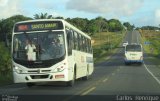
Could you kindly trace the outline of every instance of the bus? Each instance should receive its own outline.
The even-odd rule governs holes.
[[[11,51],[12,57],[12,61],[13,73],[14,83],[26,83],[28,87],[30,87],[40,82],[45,82],[60,81],[64,82],[69,86],[73,86],[75,82],[76,79],[81,78],[87,80],[94,70],[93,57],[93,53],[91,43],[91,37],[86,34],[67,22],[67,21],[60,19],[42,19],[40,20],[32,20],[17,22],[14,26],[12,36],[12,47]]]
[[[143,62],[143,52],[142,45],[141,44],[131,43],[133,44],[126,45],[125,48],[125,60],[124,58],[125,62],[126,66],[127,65],[131,63],[137,63],[142,64]]]

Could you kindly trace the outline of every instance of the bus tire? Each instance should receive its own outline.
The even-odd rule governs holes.
[[[74,69],[73,78],[72,80],[67,82],[67,86],[72,87],[74,86],[76,77],[76,71]]]
[[[89,78],[89,67],[87,67],[87,71],[86,76],[81,79],[85,80],[88,80]]]
[[[30,87],[29,88],[35,85],[35,83],[27,83],[26,85],[28,86],[26,87]]]
[[[125,62],[125,65],[129,65],[129,63],[127,62]]]

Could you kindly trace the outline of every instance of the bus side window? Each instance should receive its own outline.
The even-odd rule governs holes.
[[[80,47],[81,43],[80,45],[81,39],[79,34],[77,34],[78,36],[77,40],[78,38],[78,49],[80,52],[81,49],[81,45]]]
[[[77,32],[74,31],[73,35],[74,37],[74,43],[73,41],[74,45],[74,49],[77,50],[78,50],[78,46],[79,48],[78,43],[78,37]]]
[[[83,36],[81,34],[79,38],[79,43],[80,51],[83,51]]]
[[[86,39],[86,52],[89,53],[89,39]]]
[[[83,42],[84,52],[87,52],[87,38],[85,36]]]
[[[85,39],[82,35],[81,39],[82,37],[82,51],[85,52],[85,46],[84,48],[85,43]]]
[[[68,51],[68,55],[72,55],[72,48],[73,44],[72,46],[73,42],[73,36],[72,38],[73,34],[72,30],[66,30],[67,35],[67,39]]]
[[[90,39],[89,42],[89,53],[93,53],[91,43]]]

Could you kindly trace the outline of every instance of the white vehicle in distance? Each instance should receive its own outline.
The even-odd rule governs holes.
[[[125,64],[127,65],[131,63],[137,63],[142,64],[143,62],[143,52],[142,45],[140,44],[129,44],[131,45],[126,45],[125,50]]]
[[[128,45],[128,41],[123,42],[123,45],[121,46],[126,47],[124,46]]]

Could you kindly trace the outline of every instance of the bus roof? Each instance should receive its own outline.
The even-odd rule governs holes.
[[[84,36],[90,39],[91,39],[91,37],[83,32],[77,28],[73,26],[73,25],[62,19],[35,19],[37,20],[32,20],[22,21],[15,23],[16,24],[14,25],[23,23],[36,22],[40,22],[41,20],[41,22],[45,21],[43,22],[48,21],[62,21],[63,25],[65,25],[71,28],[72,29],[73,29],[77,32],[82,34]],[[64,28],[65,28],[65,27],[64,26]]]

